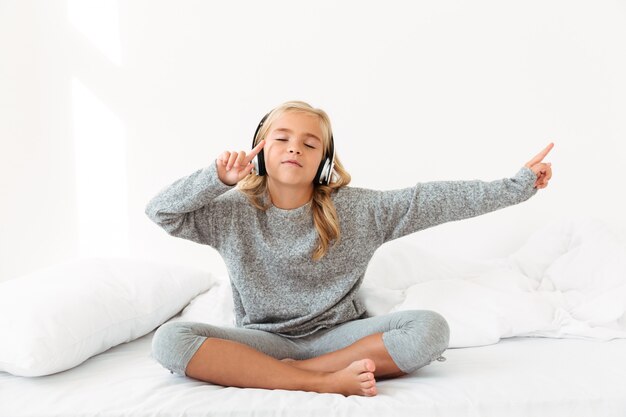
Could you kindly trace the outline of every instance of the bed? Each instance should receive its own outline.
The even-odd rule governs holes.
[[[3,417],[38,416],[296,416],[410,415],[415,416],[551,416],[625,416],[626,409],[626,339],[606,342],[584,340],[519,337],[504,339],[497,344],[480,347],[449,349],[445,354],[446,362],[434,362],[410,375],[378,382],[379,394],[375,397],[344,397],[338,394],[321,394],[297,391],[250,389],[217,386],[173,374],[154,362],[150,355],[152,332],[136,340],[119,345],[89,359],[77,367],[60,373],[36,378],[21,377],[0,373],[0,407]]]
[[[50,298],[51,286],[38,295],[21,282],[0,284],[0,328],[3,338],[0,355],[0,417],[9,416],[278,416],[401,415],[438,416],[626,416],[626,254],[623,236],[614,233],[612,228],[594,221],[576,219],[547,227],[534,234],[522,248],[505,258],[488,261],[452,259],[402,241],[374,255],[360,293],[371,315],[407,308],[437,309],[449,322],[451,329],[450,347],[444,354],[445,361],[435,361],[408,376],[378,382],[378,396],[364,397],[294,391],[222,387],[170,373],[151,357],[151,342],[155,329],[165,321],[196,320],[233,327],[232,304],[227,277],[213,276],[187,268],[158,265],[146,261],[102,259],[50,269],[23,279],[55,281],[75,280],[64,288],[104,286],[68,301],[65,294]],[[37,315],[31,306],[44,304],[47,309],[57,308],[58,314]],[[137,289],[151,285],[151,294],[138,295]],[[102,309],[86,306],[103,305]]]

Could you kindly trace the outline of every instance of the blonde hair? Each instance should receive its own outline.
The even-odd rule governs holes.
[[[328,185],[315,184],[311,203],[314,224],[318,234],[318,244],[311,258],[317,261],[327,253],[331,240],[335,245],[340,239],[340,232],[339,219],[331,195],[334,191],[349,184],[351,176],[344,168],[335,150],[334,168],[331,174],[331,180]],[[322,160],[330,153],[330,139],[332,135],[331,123],[329,117],[323,110],[315,108],[302,101],[288,101],[273,109],[269,114],[266,120],[254,139],[254,147],[265,137],[274,121],[286,112],[302,112],[315,115],[319,118],[324,152]],[[237,189],[244,193],[252,204],[259,209],[265,211],[270,207],[271,201],[268,197],[264,206],[263,199],[267,194],[267,176],[259,176],[254,172],[238,182]]]

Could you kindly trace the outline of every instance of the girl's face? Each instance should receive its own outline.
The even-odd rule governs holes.
[[[266,141],[263,151],[268,180],[286,185],[294,185],[311,186],[322,159],[323,153],[322,131],[318,117],[307,113],[287,111],[274,121],[265,137]],[[294,160],[298,163],[286,162]]]

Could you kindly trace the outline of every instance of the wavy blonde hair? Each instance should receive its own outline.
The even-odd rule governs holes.
[[[318,245],[312,255],[312,259],[317,261],[326,254],[332,240],[335,245],[340,239],[340,232],[339,219],[331,195],[334,191],[349,184],[352,176],[345,170],[335,150],[334,168],[331,174],[331,182],[327,185],[315,184],[312,199],[312,205],[313,221],[318,233]],[[254,147],[262,140],[269,131],[273,122],[285,112],[302,112],[317,116],[320,123],[324,153],[322,160],[330,153],[330,139],[332,135],[331,123],[329,117],[323,110],[315,108],[302,101],[288,101],[273,109],[269,114],[266,120],[254,139]],[[254,171],[238,182],[237,188],[246,195],[250,202],[259,209],[265,211],[271,206],[271,200],[267,198],[267,204],[263,204],[263,197],[269,197],[267,187],[267,176],[258,176]]]

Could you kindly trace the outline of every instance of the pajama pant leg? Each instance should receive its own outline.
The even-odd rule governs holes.
[[[448,346],[449,340],[449,326],[445,319],[438,313],[428,310],[405,310],[378,316],[350,321],[331,328],[322,330],[308,336],[307,355],[312,358],[347,347],[362,338],[375,333],[383,332],[383,342],[390,355],[400,370],[406,373],[410,373],[438,359]]]
[[[186,376],[186,368],[189,362],[202,343],[209,337],[231,340],[245,344],[277,359],[300,357],[301,355],[298,343],[280,335],[255,329],[235,328],[226,328],[198,322],[186,322],[181,321],[165,323],[158,328],[153,336],[151,356],[172,373]]]
[[[239,328],[226,328],[198,322],[172,322],[163,324],[154,334],[152,342],[152,357],[173,373],[186,376],[185,372],[187,365],[197,350],[208,336],[240,342],[277,359],[290,358],[301,360],[315,357],[347,347],[362,338],[375,333],[383,332],[383,342],[393,360],[401,371],[410,373],[428,364],[440,356],[447,349],[449,340],[449,327],[444,318],[436,312],[427,310],[406,310],[347,322],[302,338],[290,338],[274,333],[251,329]]]

